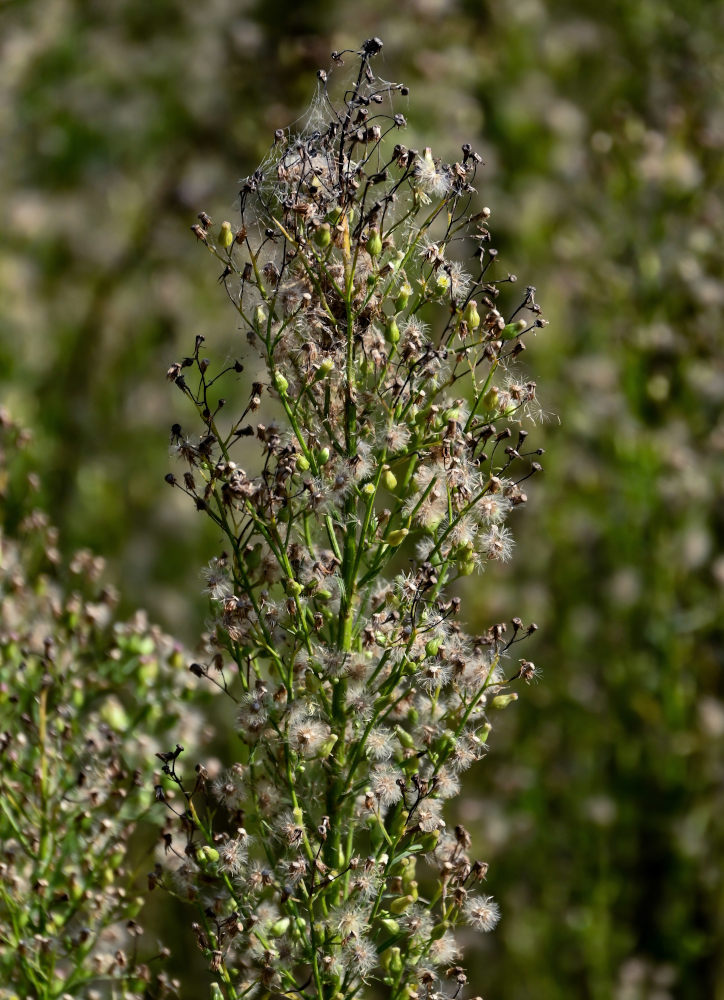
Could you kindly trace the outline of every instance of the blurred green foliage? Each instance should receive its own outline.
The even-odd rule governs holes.
[[[509,712],[460,814],[491,863],[489,887],[502,902],[503,921],[477,958],[479,989],[502,1000],[724,998],[724,686],[722,682],[724,421],[723,283],[724,6],[704,0],[614,0],[606,5],[570,0],[400,0],[399,4],[217,0],[195,5],[176,0],[46,0],[0,6],[0,131],[4,236],[0,249],[0,378],[4,400],[32,428],[50,510],[70,548],[87,544],[111,558],[127,607],[144,604],[167,628],[189,640],[203,616],[198,573],[218,542],[164,485],[170,424],[187,416],[162,376],[168,363],[188,352],[197,333],[207,335],[210,353],[238,352],[232,315],[188,229],[200,209],[231,219],[237,182],[259,162],[276,128],[294,120],[309,99],[314,69],[328,65],[330,52],[378,34],[385,42],[383,74],[411,85],[409,142],[453,159],[462,141],[471,141],[486,161],[481,190],[504,265],[535,286],[550,323],[522,360],[552,418],[530,437],[547,450],[544,475],[530,483],[530,508],[518,519],[518,551],[507,572],[473,581],[466,605],[482,626],[517,614],[542,626],[526,653],[543,669],[543,680]]]

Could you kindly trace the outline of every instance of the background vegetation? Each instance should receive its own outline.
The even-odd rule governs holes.
[[[491,864],[488,884],[504,911],[500,926],[477,957],[480,988],[499,999],[724,997],[724,807],[722,637],[724,436],[723,283],[724,7],[706,0],[612,0],[606,5],[570,0],[400,0],[398,4],[217,0],[192,5],[179,0],[46,0],[0,6],[0,132],[4,237],[0,245],[0,379],[4,404],[34,431],[34,460],[44,484],[45,502],[69,550],[85,544],[107,556],[126,611],[144,605],[166,630],[192,644],[204,617],[199,572],[218,542],[165,485],[169,427],[181,410],[162,378],[169,362],[189,351],[197,332],[220,354],[234,344],[233,316],[188,228],[201,208],[217,220],[231,216],[237,183],[261,159],[276,128],[293,120],[310,100],[310,80],[332,51],[377,34],[384,40],[387,75],[411,86],[409,144],[429,144],[447,158],[470,140],[486,160],[481,189],[501,256],[523,281],[534,283],[550,323],[523,359],[551,419],[535,434],[548,452],[518,527],[518,550],[507,572],[473,578],[467,599],[481,626],[517,614],[542,626],[530,651],[544,677],[505,717],[494,742],[495,766],[480,769],[461,816]],[[6,520],[12,527],[15,500],[10,490]]]

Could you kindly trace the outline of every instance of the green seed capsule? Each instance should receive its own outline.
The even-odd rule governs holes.
[[[403,542],[409,533],[408,529],[403,528],[390,532],[387,538],[387,544],[392,547],[397,547]]]
[[[382,252],[382,240],[379,231],[375,229],[371,229],[367,238],[366,247],[368,254],[373,258],[377,257]]]
[[[499,395],[497,386],[493,386],[483,395],[483,405],[489,410],[497,410],[499,402]]]
[[[298,455],[296,459],[296,466],[297,470],[301,472],[305,472],[309,470],[310,464],[307,458],[302,455]]]
[[[390,912],[396,915],[402,914],[407,908],[415,902],[415,898],[411,893],[403,896],[398,897],[390,902],[389,907]]]
[[[397,486],[397,479],[393,472],[389,469],[386,469],[382,475],[382,482],[386,489],[393,491]]]
[[[408,749],[415,749],[415,742],[411,734],[398,725],[394,726],[394,732],[402,746]]]
[[[499,335],[499,339],[504,340],[508,340],[513,339],[521,334],[526,329],[527,325],[526,321],[523,318],[513,323],[506,325]]]
[[[400,341],[400,332],[396,321],[393,317],[387,323],[385,327],[385,338],[389,344],[395,345]]]
[[[497,696],[492,699],[488,706],[490,709],[501,710],[505,708],[510,704],[518,699],[518,694],[514,692],[511,693]]]
[[[274,373],[273,380],[274,386],[281,396],[285,396],[289,385],[288,381],[281,372],[278,371]]]
[[[477,303],[475,300],[471,300],[468,304],[463,314],[463,318],[470,330],[478,329],[481,321],[477,308]]]
[[[220,855],[217,850],[209,846],[203,846],[198,849],[196,853],[196,859],[199,865],[203,868],[218,863]]]
[[[324,223],[318,227],[314,235],[315,243],[321,248],[326,248],[331,243],[331,228],[329,223]]]
[[[380,919],[380,924],[389,934],[393,935],[398,934],[400,930],[400,926],[398,921],[388,917]]]
[[[396,312],[401,312],[406,308],[412,293],[412,287],[407,281],[399,289],[398,294],[395,300],[394,304]]]
[[[439,830],[436,830],[422,835],[418,842],[421,847],[421,853],[427,853],[433,850],[437,845],[439,838]]]
[[[394,975],[398,975],[403,969],[400,947],[394,946],[385,951],[381,957],[381,964],[384,970]]]
[[[458,571],[459,575],[464,577],[472,575],[476,568],[476,561],[472,558],[467,558],[458,564]]]
[[[271,925],[268,932],[271,937],[278,938],[285,934],[289,927],[291,921],[289,916],[284,916]]]
[[[264,308],[260,305],[258,305],[255,311],[254,322],[255,328],[259,333],[263,333],[266,329],[268,316]]]
[[[330,455],[330,451],[328,447],[323,447],[318,453],[318,460],[320,464],[324,465],[329,461]]]

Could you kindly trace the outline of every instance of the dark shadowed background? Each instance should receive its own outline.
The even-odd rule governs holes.
[[[548,416],[529,438],[546,449],[543,474],[530,483],[528,508],[517,516],[517,551],[509,567],[470,580],[464,608],[472,630],[516,615],[541,627],[525,651],[544,675],[504,716],[459,808],[504,914],[498,930],[469,952],[474,988],[489,1000],[657,1000],[724,997],[724,704],[723,659],[724,297],[724,5],[708,1],[428,0],[248,3],[244,0],[45,0],[0,4],[0,200],[0,382],[3,404],[34,431],[34,460],[42,475],[44,502],[61,530],[66,549],[87,545],[106,556],[126,609],[142,606],[191,646],[205,619],[199,572],[219,541],[167,485],[169,425],[187,415],[164,371],[204,334],[210,357],[244,352],[212,261],[188,230],[199,210],[233,221],[238,182],[262,159],[275,131],[305,112],[330,53],[378,34],[386,44],[377,71],[410,86],[408,142],[453,160],[468,140],[485,158],[480,188],[503,265],[534,286],[550,322],[522,359]],[[186,960],[179,946],[172,959],[180,973]]]

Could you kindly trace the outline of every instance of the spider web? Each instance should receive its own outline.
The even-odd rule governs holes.
[[[262,228],[270,223],[277,209],[298,185],[300,176],[334,177],[338,169],[337,152],[333,142],[325,144],[320,141],[333,130],[349,124],[356,110],[364,106],[379,108],[378,115],[368,118],[368,124],[379,118],[390,122],[393,92],[403,89],[401,85],[377,77],[370,68],[369,60],[363,61],[364,51],[349,50],[344,53],[334,53],[329,70],[319,70],[315,91],[305,111],[289,125],[276,130],[274,140],[268,152],[254,172],[242,181],[241,210],[244,224]],[[383,111],[380,97],[388,99],[388,109]],[[352,163],[344,168],[354,170],[356,164]]]

